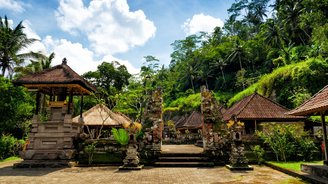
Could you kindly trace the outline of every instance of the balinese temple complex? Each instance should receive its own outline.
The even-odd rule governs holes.
[[[83,121],[82,116],[83,96],[88,95],[96,91],[95,87],[80,76],[68,66],[65,57],[61,64],[34,74],[24,76],[14,81],[14,84],[24,86],[30,91],[36,93],[36,107],[35,114],[32,121],[32,128],[28,139],[29,143],[21,155],[24,160],[23,162],[17,165],[17,167],[32,167],[36,164],[39,166],[65,165],[73,158],[75,151],[73,143],[82,130]],[[77,122],[72,122],[73,108],[73,96],[80,96],[81,104],[80,109],[75,109],[80,112],[80,120]],[[54,160],[57,162],[50,162]]]

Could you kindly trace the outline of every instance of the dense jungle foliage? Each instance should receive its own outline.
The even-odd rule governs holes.
[[[84,110],[88,109],[101,100],[114,110],[122,112],[135,120],[142,121],[143,112],[150,90],[159,87],[163,89],[165,112],[174,113],[184,113],[200,107],[200,86],[204,85],[215,92],[217,100],[222,104],[228,107],[246,95],[256,92],[268,97],[289,108],[295,108],[327,84],[326,80],[328,69],[327,59],[328,53],[328,0],[322,0],[238,0],[228,9],[229,17],[225,22],[224,27],[216,27],[212,33],[202,33],[188,36],[181,40],[176,40],[171,44],[173,49],[169,66],[159,66],[160,61],[154,56],[145,56],[139,75],[131,75],[125,66],[115,61],[105,61],[99,66],[97,71],[88,72],[82,75],[99,89],[99,93],[84,99]],[[19,51],[35,41],[27,38],[23,31],[24,27],[20,24],[13,28],[8,25],[7,16],[0,23],[0,67],[2,76],[0,78],[1,101],[0,112],[7,114],[0,118],[0,134],[14,133],[16,128],[27,126],[34,108],[33,95],[12,85],[10,80],[16,77],[39,71],[50,67],[55,53],[48,56],[44,56],[38,53],[20,53]],[[79,99],[74,99],[75,106],[78,107]],[[23,131],[19,137],[24,137]]]

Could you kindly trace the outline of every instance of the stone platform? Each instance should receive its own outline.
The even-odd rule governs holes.
[[[305,164],[301,164],[301,171],[309,174],[312,175],[319,177],[327,181],[328,184],[328,166],[322,165],[313,165]]]
[[[73,162],[69,160],[24,160],[24,161],[16,163],[13,166],[13,168],[57,168],[68,167],[72,167],[77,165],[76,162]]]

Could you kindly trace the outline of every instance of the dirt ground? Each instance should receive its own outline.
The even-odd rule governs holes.
[[[161,168],[147,167],[140,171],[119,171],[117,166],[101,167],[88,167],[56,168],[43,168],[21,169],[13,169],[12,166],[14,162],[8,162],[4,163],[0,163],[0,184],[25,184],[30,183],[41,184],[63,184],[67,183],[72,184],[94,184],[115,183],[119,184],[136,183],[150,183],[148,184],[163,183],[167,184],[172,183],[184,183],[188,184],[195,183],[199,184],[204,183],[216,183],[214,184],[229,183],[233,184],[250,183],[266,184],[271,183],[276,184],[287,183],[297,184],[305,182],[298,179],[264,166],[260,167],[254,165],[254,171],[246,171],[232,172],[224,167],[204,168]]]

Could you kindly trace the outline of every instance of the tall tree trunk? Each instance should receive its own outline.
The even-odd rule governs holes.
[[[194,94],[195,92],[192,76],[191,75],[190,80],[192,86],[193,92]]]
[[[220,67],[222,76],[224,81],[224,85],[226,83],[225,76],[223,71],[223,67]]]

